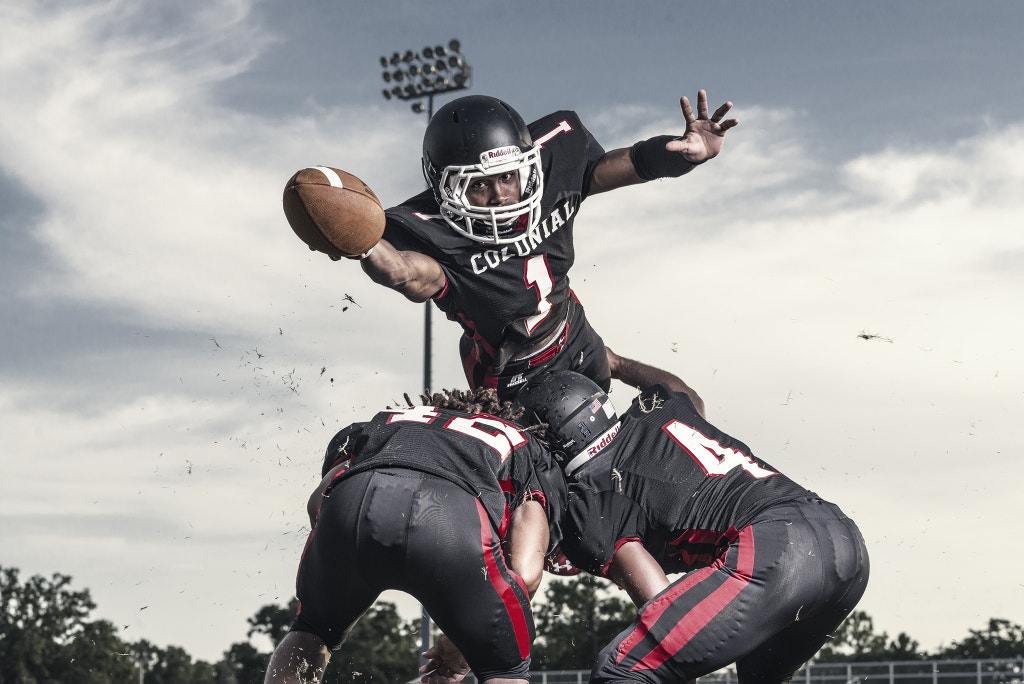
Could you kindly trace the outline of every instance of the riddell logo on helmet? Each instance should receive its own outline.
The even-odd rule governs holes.
[[[600,440],[589,447],[587,452],[590,457],[595,455],[609,444],[610,444],[618,432],[620,425],[616,424],[605,433]]]
[[[509,161],[517,159],[521,156],[521,152],[519,148],[515,146],[505,146],[507,147],[496,148],[488,151],[481,154],[481,162],[485,167],[505,163]]]

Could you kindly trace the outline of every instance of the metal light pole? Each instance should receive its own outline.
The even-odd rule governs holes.
[[[411,108],[414,113],[426,113],[428,123],[434,114],[434,96],[466,89],[471,86],[471,66],[461,53],[459,40],[453,39],[446,45],[426,46],[419,52],[412,50],[381,57],[382,77],[387,86],[382,92],[384,98],[412,101]],[[424,349],[423,388],[430,391],[432,382],[432,350],[431,301],[426,301],[424,308]],[[422,650],[426,651],[430,644],[430,617],[423,608],[421,619],[420,631]],[[422,102],[424,98],[428,101],[425,108]],[[421,657],[421,665],[425,662]]]

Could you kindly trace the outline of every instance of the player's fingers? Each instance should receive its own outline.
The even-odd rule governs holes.
[[[706,91],[702,90],[698,90],[698,119],[708,119],[708,108]]]
[[[687,124],[693,123],[695,119],[691,106],[687,97],[683,95],[680,99],[680,103],[684,118]]]
[[[732,106],[732,102],[726,102],[717,109],[711,119],[714,122],[720,122],[725,115],[729,112]]]

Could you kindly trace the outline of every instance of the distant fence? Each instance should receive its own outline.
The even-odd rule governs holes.
[[[867,682],[882,684],[985,684],[1024,684],[1024,658],[1009,659],[875,662],[869,663],[815,663],[801,669],[793,679],[793,684],[863,684]]]
[[[1024,684],[1024,657],[1011,659],[921,661],[814,663],[799,670],[793,678],[793,684]],[[546,671],[532,672],[531,684],[587,684],[590,670],[572,670],[568,671]],[[699,684],[737,684],[735,672],[731,670],[700,677]],[[475,684],[476,680],[471,674],[463,681]]]

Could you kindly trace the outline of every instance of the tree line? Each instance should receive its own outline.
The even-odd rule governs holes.
[[[90,617],[96,606],[87,589],[73,590],[71,577],[57,573],[48,578],[38,575],[22,582],[17,568],[0,567],[0,684],[119,684],[142,681],[146,684],[260,684],[271,651],[260,651],[251,642],[254,636],[263,635],[276,645],[289,629],[297,603],[263,605],[248,621],[246,639],[230,645],[216,663],[195,660],[180,646],[161,648],[145,640],[129,642],[119,638],[115,624]],[[544,600],[535,609],[538,637],[533,653],[534,670],[587,670],[599,650],[631,621],[636,610],[609,582],[586,574],[570,579],[553,579],[547,583]],[[1013,658],[1024,656],[1024,627],[1005,619],[991,618],[986,626],[930,653],[920,650],[918,642],[902,632],[891,639],[886,632],[877,633],[869,615],[857,610],[845,621],[831,641],[816,655],[815,662],[862,662],[924,660]],[[332,659],[324,679],[324,684],[409,681],[416,676],[420,652],[418,620],[403,621],[393,603],[379,601],[358,623],[344,646]]]

